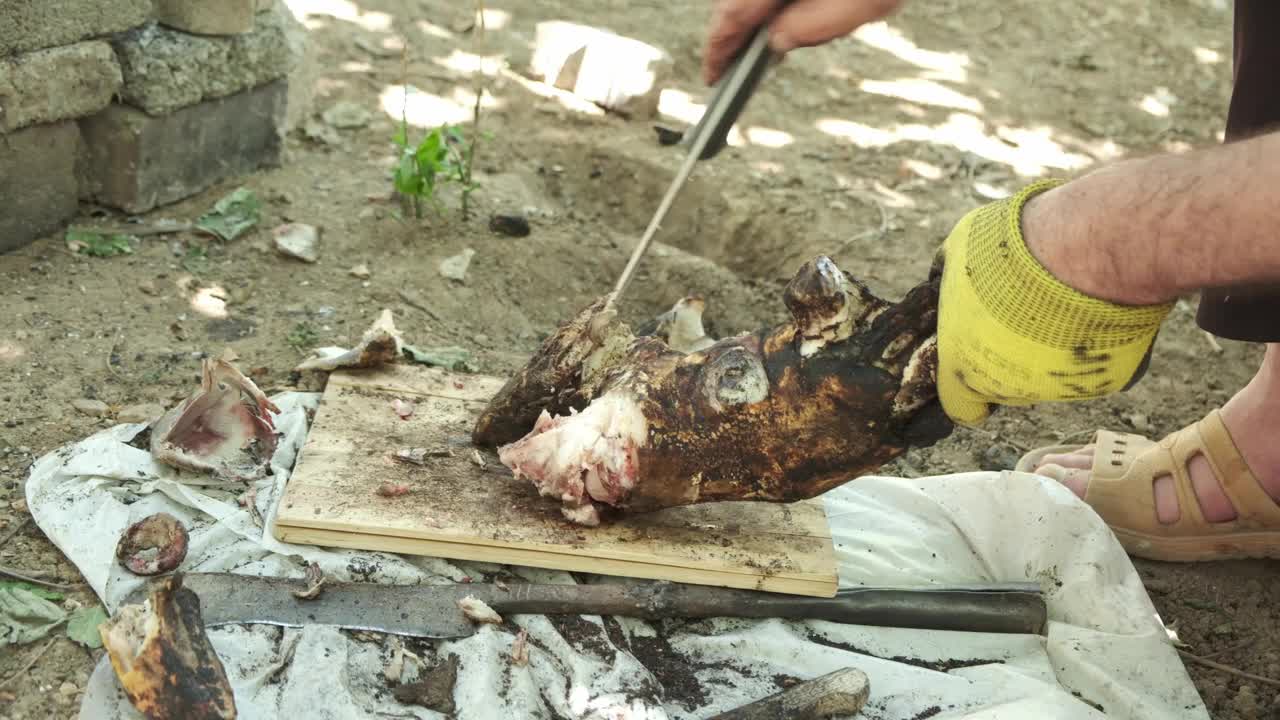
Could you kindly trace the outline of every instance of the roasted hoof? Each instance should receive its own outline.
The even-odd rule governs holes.
[[[127,605],[98,629],[119,682],[134,707],[149,720],[233,720],[237,715],[233,693],[223,667],[205,632],[199,600],[195,593],[183,587],[181,574],[174,574],[165,579],[142,605]]]
[[[560,500],[565,517],[580,524],[598,524],[605,507],[638,512],[703,502],[738,500],[788,502],[811,498],[891,461],[911,447],[927,446],[950,434],[951,425],[939,408],[936,393],[936,325],[939,278],[933,275],[896,304],[881,300],[824,256],[801,266],[784,296],[792,320],[779,326],[716,342],[700,338],[702,302],[685,300],[634,337],[616,322],[606,344],[579,330],[606,305],[603,298],[554,336],[515,379],[521,387],[539,387],[538,392],[500,395],[485,413],[489,427],[504,427],[499,459],[519,477],[531,479],[541,494]],[[625,332],[631,339],[620,351],[619,340]]]

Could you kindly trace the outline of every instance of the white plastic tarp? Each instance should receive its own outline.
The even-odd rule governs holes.
[[[527,615],[508,618],[529,633],[529,663],[522,666],[510,661],[514,632],[487,624],[471,637],[418,644],[426,669],[453,655],[460,663],[453,695],[458,720],[529,718],[637,720],[705,718],[780,691],[779,677],[806,679],[852,665],[870,676],[871,698],[859,717],[870,719],[1208,719],[1208,715],[1128,557],[1096,514],[1053,480],[1018,473],[978,472],[916,479],[865,477],[832,491],[824,498],[837,552],[841,585],[918,585],[1030,580],[1043,583],[1052,620],[1046,636],[923,631],[807,621],[720,619],[649,622],[626,618],[580,617],[571,633],[551,617]],[[76,564],[111,613],[142,581],[115,563],[113,549],[126,526],[156,511],[171,512],[188,526],[191,544],[182,570],[300,578],[311,560],[335,580],[387,583],[446,583],[490,576],[499,568],[532,582],[575,583],[570,573],[279,543],[273,539],[269,521],[306,433],[306,411],[319,401],[315,394],[287,393],[276,398],[281,439],[270,475],[257,483],[257,505],[268,526],[260,527],[230,492],[198,486],[129,443],[145,426],[122,424],[50,453],[35,464],[26,489],[29,507],[40,528]],[[441,718],[442,714],[395,700],[383,675],[396,643],[325,626],[295,628],[237,624],[208,631],[229,676],[241,718]],[[81,707],[80,720],[140,719],[120,689],[105,655],[95,668]]]

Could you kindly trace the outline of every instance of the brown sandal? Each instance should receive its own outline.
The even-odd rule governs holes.
[[[1141,436],[1102,430],[1097,433],[1091,478],[1084,499],[1111,528],[1127,552],[1136,557],[1178,562],[1249,558],[1280,558],[1280,506],[1265,492],[1239,452],[1222,421],[1220,411],[1215,409],[1200,421],[1155,442]],[[1205,521],[1187,469],[1188,462],[1199,454],[1206,458],[1237,515],[1233,520],[1214,523]],[[1154,480],[1167,475],[1174,479],[1179,507],[1179,519],[1171,524],[1160,523],[1155,510]],[[1025,455],[1017,465],[1016,471],[1031,473],[1045,455],[1075,452],[1080,445],[1040,448]]]

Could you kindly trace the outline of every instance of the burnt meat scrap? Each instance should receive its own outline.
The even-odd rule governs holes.
[[[493,399],[474,427],[473,441],[498,448],[499,459],[519,477],[531,479],[542,495],[558,499],[568,520],[587,525],[599,524],[603,510],[642,512],[689,504],[722,501],[792,502],[813,497],[877,468],[913,447],[928,446],[947,436],[953,429],[936,398],[936,323],[940,275],[936,272],[897,303],[884,301],[841,271],[828,257],[819,257],[800,267],[783,296],[792,319],[772,328],[710,342],[700,337],[704,305],[700,298],[686,298],[637,336],[618,320],[609,295],[597,301],[559,328]]]

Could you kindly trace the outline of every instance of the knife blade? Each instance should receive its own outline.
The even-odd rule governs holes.
[[[750,40],[739,53],[715,91],[695,129],[681,142],[689,148],[683,162],[614,287],[612,302],[616,303],[628,286],[668,212],[698,162],[715,157],[727,144],[727,135],[758,85],[773,56],[769,48],[768,26],[766,22],[755,30]]]
[[[494,583],[400,585],[326,582],[317,598],[300,600],[293,592],[306,589],[303,581],[222,573],[186,573],[183,584],[199,597],[205,626],[248,623],[298,627],[317,624],[427,638],[468,637],[477,629],[458,608],[458,601],[470,596],[483,601],[500,614],[569,614],[614,615],[649,619],[717,617],[815,619],[849,624],[994,633],[1043,634],[1048,613],[1039,586],[1033,583],[1000,583],[921,588],[875,587],[841,590],[831,599],[665,582],[567,585],[514,583],[505,586]],[[128,602],[142,603],[150,590],[144,585],[130,594]]]

